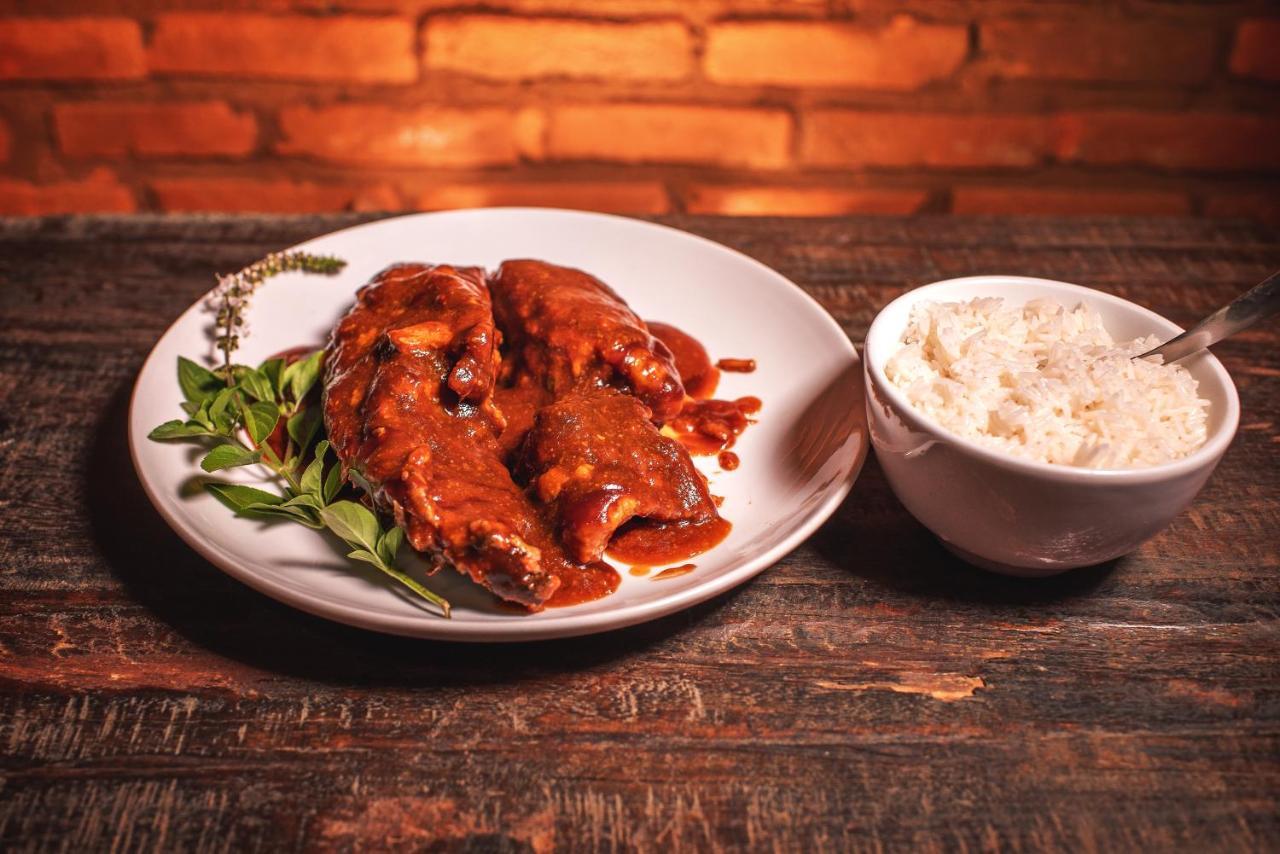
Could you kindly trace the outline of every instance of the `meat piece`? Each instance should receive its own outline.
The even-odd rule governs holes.
[[[399,348],[424,354],[434,353],[446,372],[441,397],[470,413],[475,410],[499,432],[505,422],[491,400],[499,366],[499,334],[494,325],[490,300],[481,268],[398,264],[381,271],[357,293],[357,302],[333,331],[325,362],[326,402],[334,396],[332,386],[339,382],[351,401],[341,417],[333,419],[326,404],[326,424],[330,441],[338,452],[358,445],[362,424],[358,411],[378,367],[375,350],[380,345],[385,356]]]
[[[610,388],[574,390],[537,412],[520,454],[517,473],[539,500],[555,508],[561,538],[572,557],[583,562],[599,560],[617,529],[631,519],[665,522],[709,522],[719,518],[704,477],[697,471],[681,444],[661,435],[650,419],[650,412],[638,399]]]
[[[489,296],[481,269],[399,264],[384,271],[360,291],[356,304],[335,329],[326,355],[324,413],[329,439],[348,472],[366,482],[379,506],[394,513],[412,547],[433,556],[439,565],[447,561],[502,598],[537,609],[561,586],[556,569],[570,567],[549,527],[503,465],[496,438],[504,423],[491,398],[499,360]]]
[[[504,262],[491,282],[496,318],[507,339],[508,362],[504,367],[505,380],[512,385],[518,375],[539,385],[555,399],[578,387],[614,387],[631,392],[651,409],[653,418],[660,424],[680,411],[685,392],[669,348],[650,334],[645,324],[610,287],[585,272],[534,260],[512,260]]]

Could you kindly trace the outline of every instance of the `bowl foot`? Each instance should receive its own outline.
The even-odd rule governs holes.
[[[1079,567],[1074,567],[1051,564],[1033,567],[1020,566],[993,561],[970,552],[939,537],[939,542],[951,553],[962,560],[974,566],[987,571],[1008,576],[1031,578],[1052,577]]]

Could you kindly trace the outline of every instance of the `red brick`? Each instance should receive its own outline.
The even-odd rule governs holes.
[[[1093,16],[1051,20],[1039,19],[1000,20],[982,24],[980,35],[982,50],[996,71],[1005,77],[1067,80],[1193,82],[1207,78],[1212,70],[1216,49],[1216,35],[1211,28],[1151,20],[1137,21]]]
[[[791,130],[788,114],[778,110],[659,104],[606,104],[562,107],[550,110],[547,132],[547,154],[552,158],[636,163],[645,162],[684,163],[774,169],[788,165]]]
[[[1280,19],[1253,19],[1240,22],[1229,62],[1230,71],[1236,75],[1280,82]]]
[[[764,186],[756,185],[695,185],[690,189],[685,202],[686,211],[693,213],[740,215],[817,216],[852,214],[908,214],[917,211],[928,197],[924,190]]]
[[[1269,191],[1257,191],[1225,192],[1209,196],[1205,203],[1205,213],[1209,216],[1253,219],[1274,225],[1280,225],[1280,187],[1274,187]]]
[[[21,180],[0,177],[0,214],[13,215],[37,215],[88,212],[131,212],[136,210],[136,201],[131,191],[119,182],[112,173],[104,169],[97,169],[81,180],[66,180],[43,184],[37,184]]]
[[[216,101],[169,103],[126,103],[106,101],[57,105],[54,110],[55,127],[61,149],[72,157],[118,156],[129,154],[144,156],[242,156],[254,151],[257,135],[256,121],[252,115],[235,111],[226,102]]]
[[[158,16],[149,52],[150,67],[156,72],[227,77],[255,77],[307,80],[335,80],[368,83],[405,83],[417,80],[417,64],[414,49],[414,28],[410,20],[401,17],[277,15],[242,13],[171,13]]]
[[[629,182],[553,181],[538,182],[520,181],[440,185],[426,189],[417,198],[417,208],[429,210],[492,206],[537,206],[623,213],[665,213],[671,208],[666,190],[660,182],[652,181]]]
[[[963,167],[1016,167],[1036,164],[1046,156],[1051,144],[1050,124],[1045,118],[1023,115],[923,114],[911,113],[861,112],[845,110],[818,110],[803,117],[801,155],[803,162],[816,166]]]
[[[686,25],[674,22],[615,23],[485,16],[460,16],[431,19],[424,30],[425,61],[428,68],[457,71],[477,76],[498,79],[526,79],[548,77],[592,78],[625,81],[672,81],[688,77],[692,62],[692,40]]]
[[[146,68],[140,26],[133,20],[111,17],[74,17],[70,18],[13,18],[0,20],[0,79],[131,79],[145,76]]]
[[[330,106],[285,108],[279,117],[283,138],[277,147],[281,153],[303,155],[333,162],[403,166],[482,166],[514,163],[537,142],[529,137],[536,135],[536,114],[525,114],[505,108],[483,108],[468,110],[438,107],[407,109],[371,104],[343,104]]]
[[[0,162],[7,161],[10,157],[12,145],[10,132],[7,125],[2,121],[0,121]]]
[[[395,188],[387,184],[378,184],[361,189],[354,197],[351,204],[351,209],[357,211],[367,211],[384,212],[399,211],[404,209],[404,205],[400,195]]]
[[[1143,113],[1127,111],[1101,111],[1060,115],[1055,119],[1057,156],[1065,161],[1107,165],[1132,164],[1170,169],[1243,170],[1280,168],[1280,119],[1267,116],[1225,113]]]
[[[897,16],[888,26],[877,29],[823,22],[731,22],[714,25],[708,30],[704,64],[707,77],[717,83],[792,86],[839,86],[893,90],[910,90],[952,74],[962,63],[968,50],[968,38],[965,26],[923,24],[904,16]]]
[[[1177,215],[1190,213],[1189,199],[1179,192],[1093,189],[1039,188],[975,186],[956,188],[953,193],[953,212],[964,214],[1044,214],[1067,215],[1092,214],[1137,215]]]
[[[150,184],[161,209],[168,211],[231,211],[254,212],[322,212],[355,209],[358,200],[368,199],[370,190],[357,187],[285,180],[264,180],[236,177],[200,178],[157,179]]]

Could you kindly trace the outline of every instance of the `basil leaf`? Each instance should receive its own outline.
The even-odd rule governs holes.
[[[273,433],[279,418],[279,410],[276,404],[267,402],[255,402],[243,408],[244,420],[245,427],[255,445],[260,445]]]
[[[178,379],[180,387],[186,400],[198,403],[208,398],[221,389],[225,387],[224,381],[211,371],[184,357],[178,357]]]
[[[245,485],[211,482],[205,484],[205,488],[226,506],[238,513],[255,504],[278,505],[283,501],[282,497],[266,491]]]
[[[285,502],[280,506],[287,507],[303,507],[318,510],[323,509],[324,506],[318,496],[310,494],[299,494]]]
[[[288,366],[285,370],[282,381],[288,385],[293,400],[300,403],[315,384],[320,374],[324,354],[322,350],[318,350],[304,358],[299,360]]]
[[[321,413],[313,407],[305,407],[288,419],[287,428],[289,435],[298,446],[300,454],[304,453],[318,431],[321,421]]]
[[[266,378],[273,388],[273,398],[278,400],[283,397],[284,386],[282,382],[282,377],[286,364],[284,360],[279,358],[265,360],[256,371]]]
[[[257,370],[245,369],[237,380],[237,386],[254,398],[260,401],[274,401],[276,397],[276,392],[270,379],[263,373]]]
[[[346,556],[350,559],[364,561],[382,569],[384,565],[379,556],[364,549],[358,549],[351,552]]]
[[[198,407],[192,415],[192,421],[205,427],[211,432],[218,433],[218,428],[210,415],[210,408],[211,400],[206,398]]]
[[[209,472],[256,463],[260,457],[260,452],[247,450],[237,445],[231,444],[222,444],[210,451],[201,461],[200,465],[203,470]]]
[[[263,518],[280,518],[296,522],[315,529],[320,529],[324,527],[307,508],[294,506],[290,507],[260,503],[255,503],[244,508],[239,514]]]
[[[378,553],[387,565],[394,564],[396,556],[405,536],[403,529],[398,526],[392,528],[383,535],[378,543]]]
[[[305,469],[300,480],[300,489],[303,494],[314,496],[318,499],[322,499],[323,454],[318,453],[316,457]]]
[[[322,498],[324,504],[330,504],[340,491],[343,482],[341,469],[342,469],[341,463],[337,463],[329,469],[323,485]]]
[[[235,388],[225,388],[204,405],[201,411],[216,431],[223,435],[232,436],[238,422],[230,404],[239,400]],[[199,419],[199,413],[195,418]]]
[[[338,501],[320,510],[320,517],[326,526],[338,536],[352,546],[362,547],[372,552],[376,550],[380,532],[380,526],[374,514],[361,504],[351,501]]]
[[[147,435],[149,439],[159,441],[197,436],[212,435],[211,431],[203,425],[192,421],[186,422],[179,420],[172,420],[158,426]]]

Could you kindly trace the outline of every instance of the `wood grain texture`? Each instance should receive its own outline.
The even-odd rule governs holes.
[[[953,559],[897,504],[873,459],[834,518],[796,552],[746,586],[677,616],[596,638],[504,646],[467,646],[379,636],[300,614],[235,583],[184,546],[151,509],[132,471],[124,436],[128,395],[143,358],[166,326],[224,272],[281,247],[370,217],[85,218],[0,221],[0,849],[15,850],[348,850],[362,846],[512,851],[946,848],[1269,849],[1280,840],[1280,326],[1255,329],[1217,348],[1242,392],[1242,431],[1196,505],[1140,551],[1113,564],[1034,583],[986,575]],[[676,217],[663,220],[746,251],[800,283],[859,341],[877,309],[913,284],[993,270],[1065,278],[1120,294],[1186,324],[1280,265],[1280,235],[1253,224],[1165,219],[912,219],[752,220]]]

